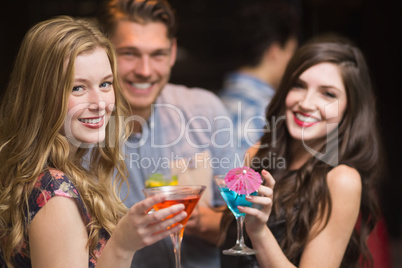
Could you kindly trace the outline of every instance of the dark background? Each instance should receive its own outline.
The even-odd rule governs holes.
[[[402,11],[399,0],[288,0],[300,13],[302,21],[301,25],[302,31],[300,37],[301,43],[319,33],[333,32],[347,36],[361,48],[368,61],[378,100],[380,124],[386,153],[387,174],[384,174],[383,193],[383,210],[392,240],[402,240],[402,177],[399,172],[399,165],[402,165],[400,131],[402,100],[400,92],[402,88],[402,60],[401,23]],[[230,70],[233,57],[229,52],[231,47],[228,34],[233,18],[233,10],[240,0],[169,0],[176,11],[179,21],[178,37],[179,51],[178,60],[173,70],[171,82],[206,88],[218,93],[224,73]],[[22,0],[3,3],[0,33],[0,94],[4,91],[13,62],[24,33],[36,22],[58,15],[66,15],[90,17],[96,13],[100,0]]]

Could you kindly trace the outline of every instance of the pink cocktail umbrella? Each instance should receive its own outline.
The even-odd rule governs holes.
[[[247,195],[256,191],[262,183],[262,180],[260,174],[256,172],[252,169],[246,166],[239,168],[234,168],[228,172],[225,178],[225,182],[228,188],[233,191],[239,194],[243,194]]]

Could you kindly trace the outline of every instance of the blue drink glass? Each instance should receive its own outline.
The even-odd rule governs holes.
[[[244,194],[239,194],[231,190],[227,187],[224,179],[226,175],[218,175],[214,177],[214,182],[218,185],[220,192],[228,207],[234,215],[236,219],[237,225],[237,237],[236,244],[232,248],[222,251],[223,254],[228,255],[252,255],[256,254],[256,251],[246,246],[244,242],[243,229],[244,223],[245,213],[240,213],[237,206],[251,207],[252,203],[246,200]],[[257,192],[255,192],[249,195],[257,195]]]

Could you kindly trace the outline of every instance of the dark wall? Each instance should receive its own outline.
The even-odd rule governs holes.
[[[400,107],[402,83],[400,78],[402,61],[402,49],[401,34],[398,27],[401,23],[401,9],[397,0],[287,0],[299,10],[302,20],[301,42],[317,34],[330,31],[345,35],[353,40],[363,51],[367,58],[378,98],[380,120],[384,142],[388,174],[383,174],[387,181],[383,183],[384,203],[383,208],[392,237],[402,237],[402,194],[399,193],[402,188],[402,178],[398,168],[402,163],[401,150]],[[203,87],[215,92],[219,91],[223,74],[230,70],[233,57],[229,52],[231,44],[227,40],[227,31],[231,25],[233,9],[241,0],[171,0],[171,4],[176,10],[179,20],[178,40],[180,49],[178,61],[172,72],[172,81],[192,86]],[[3,9],[0,32],[0,89],[4,89],[15,56],[24,33],[32,24],[56,15],[91,16],[95,14],[100,0],[23,0],[21,1],[7,1]]]

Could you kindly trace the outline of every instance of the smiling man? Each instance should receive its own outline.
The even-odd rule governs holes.
[[[175,62],[177,48],[176,41],[167,37],[167,28],[162,22],[149,22],[145,24],[128,21],[119,21],[111,39],[115,47],[118,57],[119,74],[121,78],[121,83],[123,91],[133,113],[146,119],[150,117],[151,113],[151,105],[155,103],[156,99],[159,95],[164,87],[168,82],[171,70]]]
[[[226,110],[220,100],[212,93],[203,89],[187,87],[168,83],[170,78],[171,70],[175,63],[177,50],[175,17],[167,1],[129,0],[111,0],[103,7],[99,17],[99,21],[103,29],[109,36],[115,48],[118,60],[119,81],[131,115],[125,122],[132,124],[134,130],[125,145],[126,162],[129,172],[129,185],[123,185],[121,196],[128,208],[144,198],[142,191],[147,179],[156,177],[155,174],[177,176],[179,184],[199,184],[206,185],[207,189],[186,227],[182,247],[182,267],[220,267],[219,252],[215,245],[218,237],[221,214],[214,211],[210,207],[224,204],[217,187],[213,183],[212,176],[220,174],[224,174],[236,165],[232,137],[230,131],[231,123]],[[172,243],[166,239],[141,250],[134,256],[133,267],[175,267]]]

